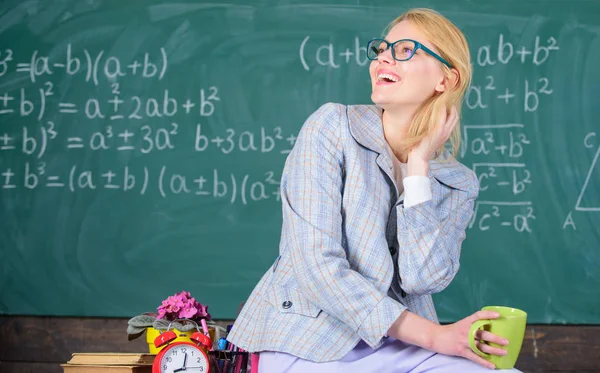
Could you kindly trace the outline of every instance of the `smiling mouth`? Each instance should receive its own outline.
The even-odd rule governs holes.
[[[395,83],[399,81],[399,78],[390,74],[384,74],[379,74],[377,75],[377,79],[378,83]]]

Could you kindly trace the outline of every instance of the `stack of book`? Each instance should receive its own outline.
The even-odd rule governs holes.
[[[69,361],[65,364],[61,364],[64,373],[152,373],[152,364],[156,355],[144,353],[74,353]]]

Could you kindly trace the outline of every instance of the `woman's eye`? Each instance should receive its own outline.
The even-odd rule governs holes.
[[[383,53],[385,50],[384,48],[379,48],[377,52],[379,54]]]
[[[408,47],[404,47],[406,48],[403,48],[403,53],[410,55],[413,53],[413,49]]]

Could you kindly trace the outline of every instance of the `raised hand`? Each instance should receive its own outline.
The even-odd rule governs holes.
[[[426,137],[415,147],[409,152],[407,161],[408,165],[408,176],[428,176],[428,161],[432,158],[436,151],[442,147],[449,138],[458,121],[458,113],[456,107],[451,108],[449,115],[444,107],[439,114],[438,121],[435,132]]]
[[[452,107],[448,114],[446,108],[443,108],[439,114],[437,126],[435,127],[438,129],[429,136],[425,138],[409,153],[409,157],[416,157],[422,160],[429,161],[436,151],[442,147],[449,138],[456,125],[458,122],[458,113],[456,107]]]

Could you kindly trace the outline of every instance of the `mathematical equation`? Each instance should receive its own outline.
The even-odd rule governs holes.
[[[0,189],[22,189],[31,190],[43,188],[48,189],[60,189],[72,192],[91,191],[101,189],[117,191],[123,193],[137,193],[142,196],[153,190],[159,193],[162,198],[177,195],[192,195],[201,198],[210,198],[227,200],[231,204],[239,203],[246,205],[255,202],[270,200],[280,201],[279,186],[280,182],[275,176],[275,172],[269,171],[258,177],[249,174],[223,173],[217,169],[191,176],[184,175],[175,171],[166,165],[149,167],[147,166],[136,169],[126,166],[120,170],[107,169],[100,171],[85,169],[74,165],[60,173],[50,172],[45,162],[32,163],[26,162],[22,170],[16,170],[9,167],[0,170]]]
[[[187,145],[196,152],[203,152],[209,150],[215,150],[227,155],[235,151],[242,152],[270,153],[275,152],[282,154],[289,154],[297,138],[295,134],[286,135],[281,127],[270,129],[262,127],[257,131],[244,131],[240,132],[233,128],[226,128],[219,134],[214,134],[209,137],[202,130],[202,124],[196,124],[195,136],[180,135],[180,124],[173,122],[167,127],[158,128],[146,125],[133,129],[105,126],[104,130],[93,132],[87,136],[59,136],[59,132],[54,122],[48,121],[45,125],[38,127],[33,130],[24,125],[19,135],[0,132],[0,153],[14,151],[41,159],[45,154],[51,142],[59,142],[58,146],[62,146],[67,150],[86,149],[93,151],[106,151],[115,150],[119,152],[127,151],[142,154],[147,154],[153,151],[166,151],[175,149],[180,144]]]
[[[466,93],[465,102],[466,107],[471,110],[480,109],[486,109],[490,104],[490,100],[495,100],[506,105],[512,104],[517,97],[522,98],[522,107],[524,112],[536,112],[538,108],[542,97],[551,95],[553,91],[550,87],[550,80],[545,77],[529,80],[524,80],[524,85],[522,93],[518,95],[508,87],[504,87],[500,95],[493,76],[489,75],[485,77],[487,82],[485,86],[473,84],[468,89]]]
[[[112,83],[111,88],[112,98],[104,100],[92,97],[83,102],[61,101],[54,100],[55,93],[53,82],[48,81],[34,93],[28,92],[22,87],[18,95],[11,95],[7,92],[0,92],[0,119],[3,116],[34,117],[38,120],[42,120],[47,111],[61,114],[62,118],[67,119],[70,115],[74,118],[84,117],[89,120],[103,120],[107,119],[111,121],[140,120],[151,118],[173,117],[182,110],[185,114],[196,113],[203,117],[209,117],[213,115],[216,103],[220,101],[217,87],[212,86],[205,89],[200,89],[197,100],[187,98],[180,100],[172,96],[167,88],[160,97],[143,97],[135,95],[128,97],[122,97],[119,83]]]
[[[326,43],[316,42],[317,48],[313,47],[314,42],[309,35],[300,42],[299,51],[300,62],[304,70],[309,71],[315,66],[328,67],[337,69],[345,65],[355,64],[359,66],[365,66],[369,61],[366,54],[366,48],[367,40],[361,40],[358,36],[354,37],[348,45],[337,46],[330,42]],[[522,64],[530,63],[536,66],[543,65],[554,52],[559,50],[558,42],[554,37],[550,37],[544,42],[539,35],[535,37],[534,45],[528,49],[525,45],[518,46],[506,40],[504,34],[500,34],[496,45],[483,45],[477,49],[477,65],[481,67],[507,64],[517,59]]]
[[[534,210],[530,201],[518,202],[484,201],[476,201],[475,208],[473,216],[469,224],[469,228],[475,228],[481,231],[489,231],[493,226],[512,229],[520,233],[524,232],[531,233],[532,231],[531,225],[533,220],[535,220]]]
[[[462,144],[461,155],[464,156],[467,152],[474,156],[496,156],[508,158],[518,158],[522,156],[525,148],[531,143],[527,136],[519,130],[523,128],[525,124],[515,123],[510,124],[488,125],[462,125]]]
[[[35,83],[40,77],[49,77],[60,71],[72,76],[85,73],[85,82],[92,82],[95,86],[99,85],[101,76],[110,83],[114,83],[119,77],[130,76],[162,80],[167,72],[168,64],[168,59],[164,48],[160,48],[157,53],[145,53],[143,60],[136,60],[128,64],[123,63],[117,56],[107,56],[104,50],[94,53],[84,48],[82,52],[83,56],[78,56],[73,52],[72,45],[68,43],[65,53],[56,60],[52,60],[49,56],[41,55],[38,50],[34,50],[31,55],[27,57],[27,62],[15,62],[15,57],[12,49],[0,50],[0,77],[11,71],[27,75],[31,83]]]

